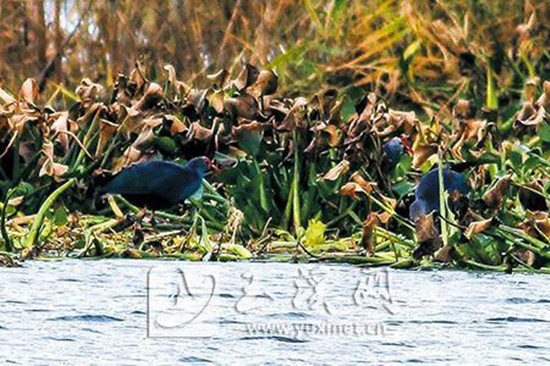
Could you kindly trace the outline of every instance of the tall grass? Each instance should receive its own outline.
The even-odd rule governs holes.
[[[189,0],[154,1],[136,0],[101,1],[81,0],[9,0],[0,4],[0,74],[4,88],[13,89],[28,76],[36,76],[40,86],[54,90],[59,82],[71,88],[84,76],[101,83],[112,84],[120,71],[129,72],[140,57],[150,68],[150,77],[155,79],[166,63],[173,64],[179,78],[190,83],[201,83],[203,71],[212,72],[222,68],[239,70],[242,60],[276,69],[287,89],[313,92],[325,86],[343,87],[357,94],[356,87],[364,87],[392,100],[415,105],[429,113],[449,113],[449,103],[461,97],[475,99],[476,107],[510,106],[527,78],[537,76],[548,79],[548,19],[550,15],[550,5],[546,2],[510,0],[453,2],[418,0],[395,1],[309,0],[217,0],[213,1]]]

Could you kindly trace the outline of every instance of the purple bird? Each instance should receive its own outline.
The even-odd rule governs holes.
[[[415,191],[415,200],[409,208],[409,217],[415,222],[422,216],[430,213],[433,211],[439,211],[440,207],[439,172],[437,168],[430,171],[422,177]],[[452,193],[457,191],[464,195],[469,191],[469,187],[465,177],[460,173],[453,171],[448,168],[443,168],[443,185],[446,192]]]
[[[412,151],[410,145],[404,135],[399,137],[395,137],[391,139],[382,145],[383,155],[382,154],[383,163],[387,165],[391,171],[399,162],[402,156],[405,151],[412,156]]]
[[[184,167],[174,162],[153,160],[131,165],[120,172],[105,185],[97,190],[101,194],[119,194],[134,205],[152,210],[167,209],[183,202],[201,189],[203,176],[214,165],[206,156],[192,158]]]

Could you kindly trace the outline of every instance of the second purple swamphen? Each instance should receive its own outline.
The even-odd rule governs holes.
[[[430,171],[422,177],[415,191],[415,200],[409,208],[409,217],[415,222],[422,216],[430,213],[433,211],[439,211],[440,207],[439,182],[439,169],[436,168]],[[463,175],[448,168],[443,168],[443,185],[446,192],[452,193],[456,191],[462,194],[468,193],[469,187],[466,179]]]
[[[395,137],[384,143],[382,147],[383,155],[383,163],[387,165],[391,171],[399,162],[405,150],[407,153],[412,155],[412,151],[408,142],[404,136],[399,137]]]
[[[180,165],[174,162],[153,160],[135,164],[124,169],[115,176],[105,185],[97,190],[101,194],[119,194],[134,205],[152,210],[168,209],[181,203],[199,191],[202,185],[202,180],[207,171],[214,165],[206,156],[192,158],[186,165]]]

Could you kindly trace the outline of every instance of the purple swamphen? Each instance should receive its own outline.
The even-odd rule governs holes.
[[[439,169],[435,168],[430,171],[422,177],[415,191],[415,200],[409,208],[409,217],[415,222],[422,216],[430,213],[433,211],[439,211],[440,207],[439,182]],[[448,168],[443,168],[443,185],[446,192],[452,193],[456,191],[462,194],[468,193],[469,187],[466,179],[463,175]]]
[[[413,154],[412,153],[410,146],[408,142],[404,136],[396,137],[391,139],[382,145],[383,155],[382,154],[383,161],[391,170],[398,164],[405,149],[409,154]]]
[[[183,202],[201,189],[203,176],[214,164],[206,157],[202,156],[191,159],[186,165],[180,165],[174,162],[154,160],[134,164],[124,169],[115,176],[106,184],[98,189],[99,194],[119,194],[133,204],[137,206],[152,210],[168,209]]]

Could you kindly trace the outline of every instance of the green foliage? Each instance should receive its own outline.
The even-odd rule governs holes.
[[[315,219],[311,219],[313,220],[309,220],[308,226],[304,233],[303,242],[307,247],[314,247],[319,246],[325,244],[326,240],[325,237],[326,225],[320,221]]]

